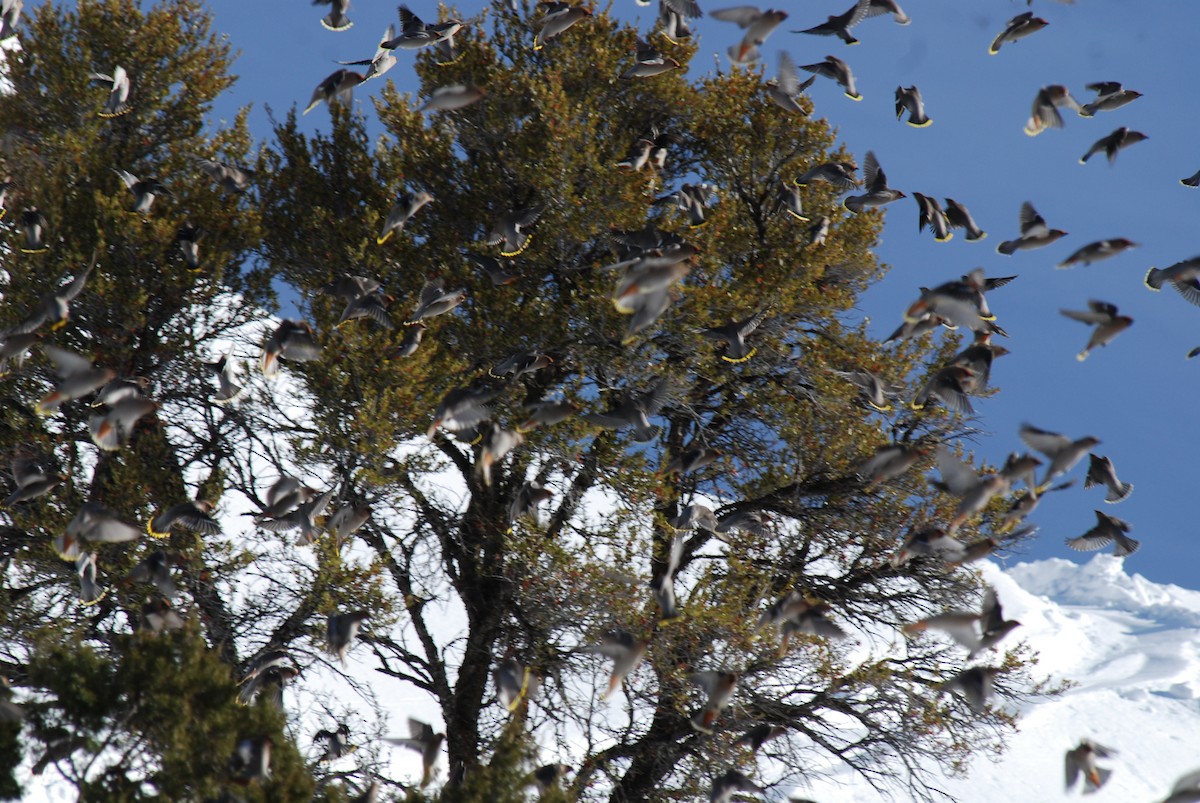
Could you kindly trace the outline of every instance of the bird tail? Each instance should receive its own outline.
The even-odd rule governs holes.
[[[1003,241],[997,248],[997,252],[1004,255],[1012,255],[1017,249],[1017,241]]]
[[[1161,290],[1163,279],[1162,275],[1164,270],[1151,267],[1145,277],[1144,282],[1147,287],[1156,292]]]
[[[1132,493],[1134,486],[1130,483],[1121,483],[1117,489],[1111,489],[1106,496],[1105,502],[1111,504],[1119,503],[1127,498]]]

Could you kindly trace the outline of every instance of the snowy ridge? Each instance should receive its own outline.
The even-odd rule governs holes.
[[[1081,798],[1081,788],[1064,792],[1064,754],[1086,736],[1118,753],[1100,765],[1112,769],[1111,781],[1088,799],[1098,802],[1143,803],[1164,800],[1178,777],[1200,765],[1200,591],[1158,584],[1127,572],[1122,559],[1099,554],[1083,566],[1059,558],[1019,564],[1004,571],[994,564],[983,564],[984,579],[996,589],[1007,617],[1023,622],[1011,638],[1024,640],[1041,655],[1031,674],[1039,678],[1070,681],[1074,685],[1057,698],[1027,705],[1019,711],[1018,731],[998,761],[980,755],[970,764],[966,778],[947,778],[942,786],[951,800],[968,803],[1050,803]],[[888,800],[861,781],[844,775],[793,793],[821,802],[872,803]]]

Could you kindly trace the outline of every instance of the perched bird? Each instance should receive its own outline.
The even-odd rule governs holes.
[[[902,631],[906,635],[911,636],[928,629],[940,630],[947,633],[956,643],[970,651],[966,660],[972,660],[978,655],[994,646],[1019,625],[1019,621],[1004,619],[1002,609],[994,589],[988,588],[985,593],[980,612],[958,611],[949,611],[903,626]]]
[[[96,252],[94,251],[89,265],[81,272],[76,274],[68,284],[54,289],[42,296],[32,314],[20,323],[8,330],[5,342],[13,335],[22,335],[31,334],[48,322],[51,326],[51,331],[58,331],[69,321],[70,305],[81,293],[96,264]]]
[[[716,19],[735,23],[745,32],[740,42],[730,47],[728,52],[731,60],[736,64],[748,64],[758,61],[761,57],[760,49],[766,39],[789,15],[784,11],[771,9],[765,11],[753,6],[738,6],[711,11],[710,16]]]
[[[708,697],[702,709],[693,716],[690,721],[694,729],[711,735],[716,720],[732,698],[738,682],[738,674],[734,672],[712,671],[704,671],[691,674],[688,679],[702,689]]]
[[[493,227],[485,243],[490,246],[502,245],[500,255],[506,257],[517,256],[527,249],[532,238],[526,231],[539,219],[543,211],[543,207],[535,206],[527,208],[515,210],[502,216]]]
[[[425,205],[435,200],[430,193],[423,191],[413,193],[402,193],[397,199],[385,219],[381,233],[377,236],[376,241],[378,245],[383,245],[392,235],[401,231],[409,219],[414,215]]]
[[[1060,269],[1073,267],[1078,263],[1086,266],[1098,261],[1112,257],[1138,245],[1134,242],[1125,238],[1114,238],[1090,243],[1078,249],[1055,267]]]
[[[1090,461],[1088,470],[1084,483],[1084,488],[1089,488],[1100,485],[1106,486],[1108,492],[1105,499],[1105,503],[1114,504],[1123,501],[1132,493],[1134,487],[1132,484],[1120,481],[1117,475],[1111,459],[1105,456],[1098,456],[1093,453],[1089,455]]]
[[[119,65],[114,68],[112,76],[95,72],[88,74],[91,80],[109,88],[109,93],[102,110],[98,113],[101,118],[111,118],[127,114],[132,108],[128,102],[131,89],[130,79],[125,69]]]
[[[277,327],[264,344],[264,351],[261,363],[263,375],[270,380],[277,376],[279,371],[279,359],[297,362],[307,362],[319,359],[321,355],[313,327],[304,321],[286,319]]]
[[[680,64],[676,59],[664,56],[659,50],[644,39],[638,37],[636,41],[634,65],[621,73],[620,78],[624,80],[654,77],[678,68]]]
[[[986,238],[986,233],[977,225],[966,207],[960,203],[950,198],[945,198],[945,214],[951,228],[964,228],[967,232],[966,241],[974,241]]]
[[[540,26],[533,43],[533,50],[540,50],[545,46],[546,41],[560,34],[579,22],[593,15],[591,9],[583,6],[573,6],[561,0],[542,0],[536,5],[546,10],[540,20]]]
[[[843,190],[852,190],[862,183],[856,179],[854,174],[857,169],[856,165],[851,162],[830,162],[814,166],[796,178],[795,183],[799,186],[804,186],[814,181],[826,181]]]
[[[867,192],[863,195],[849,196],[843,201],[845,208],[855,213],[860,213],[866,206],[881,206],[907,196],[904,192],[888,187],[886,175],[878,163],[873,151],[868,151],[863,164],[863,174]]]
[[[1032,106],[1031,114],[1024,127],[1024,132],[1030,136],[1036,136],[1048,128],[1063,128],[1064,122],[1057,108],[1064,106],[1075,109],[1080,109],[1079,105],[1064,85],[1048,85],[1041,88],[1035,97]]]
[[[257,171],[241,165],[233,165],[200,157],[196,163],[200,170],[206,174],[224,191],[228,193],[240,194],[246,191],[255,177]]]
[[[983,713],[990,702],[993,690],[995,677],[1001,670],[997,667],[983,667],[977,666],[966,669],[942,685],[942,691],[956,691],[964,697],[969,707],[977,714]]]
[[[246,391],[246,385],[242,378],[242,373],[239,361],[232,358],[232,354],[227,352],[213,362],[204,362],[203,364],[207,372],[218,381],[218,391],[211,397],[212,401],[218,404],[228,404],[239,398]]]
[[[586,654],[598,654],[613,659],[613,668],[606,691],[601,694],[601,699],[608,699],[620,686],[625,677],[637,668],[643,659],[649,642],[636,638],[627,631],[618,629],[607,633],[599,644],[580,647],[575,651]]]
[[[39,254],[47,252],[49,248],[45,241],[46,230],[49,225],[47,219],[37,206],[24,208],[21,217],[21,226],[24,238],[24,242],[19,249],[21,253],[30,254]]]
[[[850,67],[843,61],[829,54],[823,62],[801,66],[800,69],[832,79],[842,86],[846,97],[856,101],[862,100],[862,95],[858,93],[853,73]]]
[[[923,231],[927,225],[938,242],[946,242],[953,238],[949,219],[936,199],[914,191],[913,196],[918,205],[919,211],[918,230]]]
[[[322,754],[318,760],[322,762],[330,762],[354,753],[357,748],[349,743],[350,729],[346,723],[340,723],[336,730],[323,729],[314,734],[313,741],[315,745],[322,745]]]
[[[1096,98],[1092,101],[1081,106],[1078,111],[1079,116],[1092,117],[1097,111],[1111,111],[1128,104],[1141,97],[1143,93],[1124,89],[1119,82],[1097,82],[1086,85],[1087,89],[1096,92]]]
[[[705,328],[700,332],[705,338],[723,343],[725,347],[720,359],[730,363],[741,363],[750,359],[757,353],[757,349],[747,345],[746,340],[766,319],[770,311],[770,307],[764,307],[744,319],[733,321],[722,326]]]
[[[587,413],[580,417],[588,422],[604,428],[619,429],[631,426],[635,428],[634,437],[637,442],[643,443],[654,439],[660,433],[660,427],[649,424],[649,417],[657,415],[667,403],[670,388],[665,377],[659,377],[646,391],[639,393],[628,392],[623,401],[605,413]]]
[[[1065,753],[1065,789],[1071,792],[1081,774],[1084,779],[1084,794],[1093,793],[1099,790],[1107,781],[1111,774],[1111,770],[1099,767],[1096,763],[1096,758],[1110,758],[1116,751],[1085,738],[1081,740],[1078,746]]]
[[[895,104],[897,120],[901,119],[903,112],[907,111],[909,115],[908,125],[919,128],[927,127],[933,122],[926,114],[920,90],[915,85],[906,88],[898,86],[895,92]]]
[[[1031,448],[1051,459],[1041,486],[1046,486],[1055,478],[1070,471],[1088,451],[1101,442],[1098,438],[1087,436],[1073,441],[1061,434],[1039,429],[1028,424],[1022,424],[1019,433],[1021,439]]]
[[[365,80],[364,74],[343,68],[336,71],[328,76],[315,88],[308,104],[301,114],[306,114],[322,102],[326,102],[330,107],[336,102],[348,105],[352,98],[353,88]]]
[[[82,356],[48,344],[43,350],[54,364],[56,373],[61,380],[53,390],[39,401],[35,409],[41,415],[52,415],[62,404],[83,397],[116,378],[115,372],[111,369],[93,367],[91,361]]]
[[[1151,267],[1147,273],[1144,281],[1147,287],[1157,292],[1161,289],[1164,282],[1168,282],[1189,302],[1200,307],[1200,256],[1178,262],[1166,268],[1160,269]]]
[[[437,278],[427,281],[422,287],[416,308],[405,323],[409,325],[449,312],[464,302],[467,297],[467,292],[464,288],[453,291],[445,291],[445,279]]]
[[[1118,152],[1123,149],[1137,143],[1148,139],[1147,135],[1137,131],[1132,131],[1125,127],[1119,127],[1107,136],[1097,140],[1085,154],[1079,160],[1080,164],[1085,164],[1093,155],[1102,151],[1106,154],[1109,164],[1114,163]]]
[[[807,29],[799,30],[793,30],[792,33],[800,33],[827,36],[836,36],[848,45],[858,44],[859,40],[850,33],[850,29],[854,27],[867,17],[871,4],[871,0],[856,0],[855,4],[847,11],[838,15],[829,15],[826,22]]]
[[[427,102],[417,110],[421,112],[430,111],[451,111],[463,108],[481,100],[487,94],[484,89],[474,86],[457,84],[444,86],[433,89]]]
[[[395,37],[394,26],[389,25],[374,55],[369,59],[353,61],[339,61],[338,63],[344,66],[367,66],[364,76],[364,81],[381,76],[390,70],[398,61],[394,53],[394,49],[385,47],[383,43],[391,42]]]
[[[433,727],[427,723],[410,717],[408,723],[411,738],[385,738],[384,741],[394,745],[406,747],[416,751],[421,754],[422,762],[422,779],[420,783],[421,788],[428,786],[433,780],[434,768],[440,754],[441,746],[445,739],[445,734],[435,732]]]
[[[150,519],[147,525],[147,533],[156,538],[165,538],[175,529],[186,530],[204,535],[219,535],[221,531],[220,522],[211,515],[216,506],[213,502],[206,500],[191,500],[173,505]]]
[[[346,654],[359,632],[363,621],[370,617],[370,613],[362,609],[348,613],[330,615],[327,620],[326,645],[329,650],[337,656],[342,666],[346,666]]]
[[[710,803],[732,803],[735,793],[742,792],[761,794],[767,791],[753,782],[746,775],[735,769],[731,769],[714,780],[710,793]],[[859,0],[864,3],[869,0]]]
[[[350,5],[349,0],[313,0],[313,5],[329,5],[332,9],[320,21],[321,25],[329,31],[346,31],[354,24],[346,15]]]
[[[811,76],[802,83],[799,77],[798,69],[790,55],[782,50],[779,54],[779,68],[778,77],[767,81],[765,85],[768,97],[781,108],[786,111],[807,115],[807,111],[799,102],[800,93],[808,89],[816,79],[816,75]]]
[[[157,196],[161,194],[170,194],[168,189],[159,180],[152,178],[142,179],[127,171],[119,169],[113,169],[134,196],[134,202],[131,212],[144,215],[148,214],[153,203]]]
[[[44,468],[45,457],[18,456],[12,460],[11,471],[16,487],[4,501],[3,506],[7,508],[17,504],[35,499],[48,493],[67,480],[62,473],[51,473]]]
[[[182,223],[176,230],[174,242],[189,269],[194,271],[200,268],[199,243],[206,233],[204,228],[189,222]]]
[[[1022,205],[1019,216],[1020,228],[1020,235],[1017,239],[1003,242],[996,248],[999,254],[1011,255],[1018,250],[1028,250],[1043,247],[1051,244],[1068,233],[1058,229],[1050,229],[1043,218],[1027,200]]]
[[[1119,315],[1117,305],[1097,300],[1088,300],[1089,311],[1060,310],[1061,314],[1074,320],[1096,326],[1087,344],[1076,356],[1079,361],[1085,360],[1093,348],[1105,346],[1134,322],[1130,316]]]
[[[1135,553],[1140,546],[1140,542],[1127,536],[1131,528],[1127,522],[1108,515],[1096,509],[1097,524],[1081,536],[1066,539],[1065,544],[1078,551],[1092,551],[1102,549],[1111,543],[1115,543],[1113,557],[1122,557]]]
[[[1015,16],[1007,22],[1005,29],[992,41],[988,53],[994,55],[998,53],[1002,45],[1007,42],[1015,42],[1040,30],[1049,24],[1047,20],[1034,16],[1032,12],[1025,12]]]

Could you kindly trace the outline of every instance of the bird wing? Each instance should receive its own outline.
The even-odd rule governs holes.
[[[83,272],[74,278],[70,284],[57,294],[57,297],[69,302],[74,300],[82,290],[85,284],[96,264],[97,255],[97,251],[94,250],[89,264]]]
[[[788,96],[796,96],[800,91],[800,80],[798,74],[798,69],[792,57],[786,51],[781,51],[779,55],[779,73],[778,82],[780,90]]]
[[[711,11],[709,16],[719,20],[733,22],[743,29],[748,27],[762,17],[762,13],[759,8],[752,6],[739,6]]]
[[[1074,320],[1089,324],[1100,325],[1110,322],[1112,316],[1101,312],[1089,311],[1060,310],[1061,314]]]
[[[1044,454],[1051,455],[1072,444],[1071,440],[1064,435],[1040,429],[1027,424],[1023,424],[1019,433],[1022,440],[1031,448]]]
[[[886,187],[886,178],[879,165],[873,151],[868,151],[865,158],[862,170],[863,170],[864,182],[869,192]]]
[[[1029,201],[1023,203],[1019,215],[1021,237],[1027,237],[1033,235],[1042,235],[1048,232],[1048,227],[1042,217],[1035,209]]]
[[[44,345],[43,350],[55,365],[55,371],[57,375],[64,378],[91,370],[92,364],[90,360],[80,355],[52,345]]]
[[[937,464],[942,476],[942,482],[953,494],[961,496],[969,491],[979,483],[979,476],[971,467],[959,459],[943,445],[939,445],[936,455]]]

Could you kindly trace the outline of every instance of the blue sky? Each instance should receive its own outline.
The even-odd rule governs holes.
[[[1200,58],[1194,46],[1200,10],[1190,4],[1087,0],[1071,4],[1036,0],[1031,10],[1051,22],[1047,28],[988,56],[988,43],[1025,4],[1006,0],[906,0],[911,26],[898,26],[888,17],[870,18],[854,30],[862,44],[847,47],[838,39],[788,33],[846,10],[851,0],[815,0],[785,7],[791,16],[764,44],[768,74],[773,74],[780,49],[804,65],[833,54],[851,64],[864,100],[853,103],[833,82],[820,77],[809,91],[817,115],[828,118],[860,162],[873,149],[893,185],[911,196],[890,205],[878,256],[892,267],[888,277],[865,294],[855,315],[870,318],[869,332],[882,340],[895,328],[920,287],[935,285],[982,266],[989,276],[1020,275],[988,300],[1011,339],[1001,341],[1013,354],[998,360],[992,376],[1001,393],[976,403],[980,435],[973,450],[993,463],[1023,447],[1016,434],[1023,421],[1076,438],[1093,434],[1103,442],[1095,451],[1112,458],[1122,479],[1137,485],[1132,497],[1121,505],[1104,505],[1101,489],[1082,489],[1086,458],[1072,473],[1078,487],[1047,497],[1031,520],[1042,527],[1037,540],[1007,561],[1047,557],[1087,560],[1062,543],[1094,526],[1096,508],[1128,521],[1144,547],[1126,563],[1130,572],[1193,587],[1200,550],[1188,488],[1200,422],[1186,409],[1200,388],[1200,359],[1187,361],[1184,354],[1200,343],[1200,312],[1169,288],[1154,294],[1142,284],[1147,270],[1199,255],[1200,192],[1177,183],[1200,168],[1195,126]],[[323,9],[301,2],[288,5],[214,0],[215,26],[241,54],[233,68],[241,78],[214,110],[214,126],[245,104],[253,104],[252,127],[258,138],[269,134],[265,105],[280,119],[294,103],[303,108],[316,84],[337,67],[333,61],[370,57],[386,26],[396,21],[395,4],[358,1],[349,9],[354,28],[337,34],[319,26]],[[1084,119],[1065,109],[1066,127],[1030,138],[1021,131],[1037,91],[1046,84],[1065,83],[1080,102],[1092,99],[1084,84],[1115,80],[1145,96],[1125,108]],[[913,191],[963,201],[989,236],[983,242],[967,243],[961,232],[948,244],[919,233]],[[1074,358],[1091,334],[1088,327],[1059,315],[1059,309],[1084,309],[1089,299],[1110,301],[1136,320],[1133,327],[1081,364]],[[1068,237],[1049,247],[1008,257],[995,253],[997,243],[1017,236],[1019,206],[1027,200]],[[730,66],[724,50],[741,35],[736,26],[706,16],[694,25],[700,44],[691,75]],[[1093,266],[1057,271],[1054,265],[1089,241],[1126,236],[1142,246]],[[1144,132],[1150,139],[1123,151],[1111,168],[1101,156],[1082,166],[1077,159],[1097,140],[1122,125]],[[917,130],[894,119],[893,90],[914,84],[921,88],[933,125]],[[623,0],[612,11],[647,32],[654,23],[655,10]],[[412,53],[400,53],[400,63],[386,76],[404,90],[416,91]],[[383,87],[373,80],[355,93],[357,106],[373,119],[369,97]],[[328,129],[328,113],[320,107],[302,120],[308,130]],[[414,1],[410,7],[428,21],[437,18],[435,5]],[[483,6],[471,2],[458,7],[461,17],[472,16]],[[700,0],[706,12],[735,3]]]

